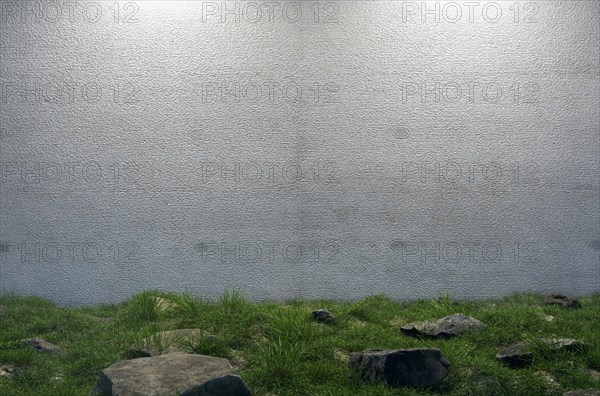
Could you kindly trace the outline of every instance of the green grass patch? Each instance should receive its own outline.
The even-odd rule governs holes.
[[[204,335],[189,345],[191,352],[229,358],[256,395],[300,396],[313,395],[519,395],[561,395],[566,390],[600,388],[600,294],[580,298],[582,309],[568,310],[542,304],[543,296],[534,294],[517,294],[491,301],[455,301],[447,294],[435,299],[397,303],[384,295],[374,295],[352,303],[322,300],[316,301],[290,301],[283,303],[251,303],[238,291],[228,291],[213,301],[190,293],[174,294],[154,290],[137,294],[121,304],[79,308],[59,307],[41,298],[6,295],[0,298],[0,304],[5,306],[5,315],[0,318],[0,363],[18,368],[12,379],[0,376],[0,395],[87,395],[94,386],[102,369],[127,357],[131,347],[159,331],[198,327]],[[451,373],[438,390],[394,388],[379,384],[361,384],[357,375],[348,369],[347,361],[350,353],[370,349],[396,349],[414,347],[438,347],[451,364]],[[486,324],[485,329],[449,339],[416,339],[400,333],[400,327],[409,322],[439,318],[455,312],[473,316]],[[535,347],[532,367],[513,370],[496,362],[495,355],[501,348],[528,339]],[[40,337],[61,347],[68,354],[63,357],[39,353],[18,343],[22,338]],[[539,341],[543,338],[574,338],[586,343],[586,347],[574,352],[554,351]],[[337,318],[322,324],[312,320],[311,311],[320,308],[329,309]]]

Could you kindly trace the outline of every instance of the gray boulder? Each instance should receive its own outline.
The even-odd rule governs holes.
[[[113,396],[170,396],[174,395],[185,396],[251,396],[251,391],[240,377],[235,372],[227,359],[208,356],[177,352],[164,355],[120,361],[103,370],[92,395]]]
[[[48,353],[63,356],[67,354],[58,347],[58,346],[46,341],[46,340],[39,338],[30,338],[28,339],[21,340],[22,344],[30,346],[39,352]]]
[[[569,308],[576,309],[581,308],[581,303],[577,300],[561,294],[554,293],[544,297],[544,305],[555,305],[559,306],[563,308]]]
[[[401,327],[401,331],[407,335],[416,336],[424,336],[433,338],[444,337],[452,337],[468,331],[476,331],[481,329],[486,325],[474,318],[461,313],[448,316],[432,321],[428,321],[412,323],[407,324]]]
[[[361,382],[382,382],[391,386],[426,387],[430,388],[438,385],[449,373],[450,364],[443,356],[440,350],[425,348],[414,348],[410,349],[388,350],[369,350],[350,354],[349,366],[360,373]]]
[[[497,353],[496,358],[502,363],[512,368],[519,368],[527,366],[531,364],[533,360],[533,354],[532,350],[536,346],[527,341],[521,341],[521,342],[503,349]],[[574,352],[586,347],[587,347],[587,344],[577,340],[569,338],[542,338],[540,341],[541,345],[545,345],[552,351],[558,351],[562,350],[570,352]]]
[[[551,350],[563,350],[573,352],[580,350],[587,347],[588,345],[578,340],[569,338],[542,338],[541,341],[545,344],[550,347]]]

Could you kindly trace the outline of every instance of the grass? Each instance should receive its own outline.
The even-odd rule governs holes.
[[[186,328],[198,328],[214,337],[202,337],[188,347],[192,352],[229,358],[256,395],[341,395],[525,395],[561,395],[566,390],[600,388],[600,294],[580,298],[583,309],[569,310],[542,305],[542,296],[534,294],[513,295],[493,301],[453,301],[447,294],[436,299],[398,303],[382,295],[371,296],[354,303],[327,301],[291,301],[283,303],[251,303],[238,291],[227,291],[214,302],[188,293],[177,295],[147,290],[120,304],[80,308],[61,308],[40,298],[6,295],[0,298],[6,312],[0,319],[0,364],[15,366],[18,370],[12,379],[0,377],[0,395],[87,395],[94,386],[102,369],[127,357],[131,347],[159,331]],[[366,349],[394,349],[411,347],[438,347],[451,363],[451,373],[439,388],[435,390],[392,388],[379,384],[360,384],[358,376],[347,368],[349,353]],[[436,318],[459,312],[476,317],[487,325],[484,330],[449,339],[417,339],[401,334],[399,329],[404,323]],[[526,339],[535,344],[532,367],[515,370],[500,365],[495,358],[498,349]],[[39,337],[58,345],[69,354],[65,357],[42,354],[19,344],[19,339]],[[540,342],[540,338],[576,338],[590,346],[576,352],[551,351]],[[316,324],[311,317],[311,311],[320,308],[329,309],[337,318],[324,324]],[[99,321],[101,317],[115,318],[112,322]],[[156,339],[160,350],[162,340]]]

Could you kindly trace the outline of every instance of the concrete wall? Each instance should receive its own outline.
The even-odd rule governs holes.
[[[352,300],[380,292],[396,299],[434,297],[445,292],[456,298],[485,298],[520,291],[558,291],[581,294],[600,291],[599,92],[599,1],[465,2],[337,1],[214,2],[194,1],[123,1],[39,2],[2,0],[0,41],[1,126],[0,290],[25,295],[36,294],[70,306],[119,301],[142,289],[185,290],[212,297],[227,289],[241,288],[250,299],[328,298]]]

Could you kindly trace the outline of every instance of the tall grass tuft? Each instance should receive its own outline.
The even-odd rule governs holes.
[[[191,323],[196,323],[201,319],[203,315],[210,310],[210,301],[206,298],[194,296],[193,293],[188,291],[180,295],[173,296],[171,299],[175,304],[175,312],[180,320]]]
[[[159,318],[155,293],[151,292],[143,292],[134,296],[126,305],[122,317],[123,321],[131,326],[135,326],[140,327],[148,323],[156,321]]]
[[[249,305],[247,301],[244,296],[243,292],[239,290],[225,290],[222,296],[218,299],[217,303],[222,310],[227,313],[240,313],[244,311]]]

